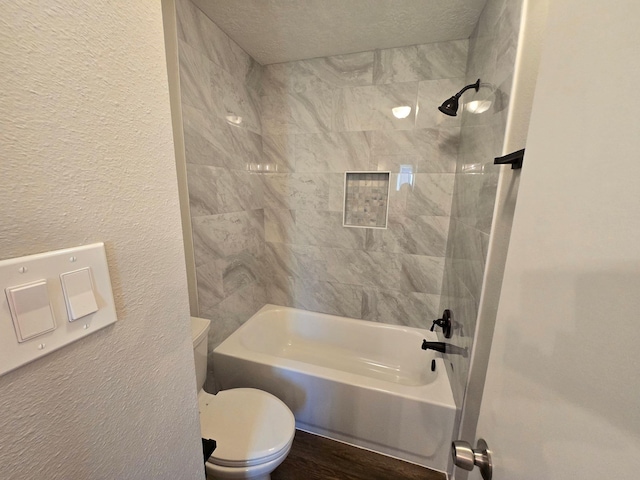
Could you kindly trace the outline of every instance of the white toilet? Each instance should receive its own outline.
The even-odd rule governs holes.
[[[283,462],[290,450],[295,432],[295,420],[293,414],[285,404],[275,396],[257,389],[243,388],[224,390],[215,395],[203,391],[207,365],[207,340],[210,323],[207,319],[192,317],[191,320],[202,438],[215,439],[218,445],[206,464],[207,479],[236,479],[269,480],[271,472]]]

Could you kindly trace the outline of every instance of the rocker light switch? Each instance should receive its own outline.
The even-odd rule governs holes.
[[[92,244],[8,259],[0,260],[0,376],[90,335],[115,323],[117,319],[104,243]],[[40,368],[46,369],[44,362]]]
[[[47,290],[47,283],[45,279],[27,284],[8,288],[5,290],[18,341],[20,343],[37,336],[51,331],[56,328]]]
[[[60,275],[65,302],[67,307],[68,317],[70,322],[86,316],[97,311],[98,309],[93,287],[90,267],[86,267],[72,272],[68,272]]]

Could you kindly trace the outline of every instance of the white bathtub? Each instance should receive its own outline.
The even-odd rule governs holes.
[[[271,305],[266,305],[213,351],[214,377],[218,388],[254,387],[270,392],[285,402],[295,414],[297,428],[322,435],[443,471],[447,468],[455,416],[455,407],[444,364],[438,354],[420,349],[423,338],[436,341],[435,334],[426,330],[388,325]],[[435,372],[430,370],[435,359]]]

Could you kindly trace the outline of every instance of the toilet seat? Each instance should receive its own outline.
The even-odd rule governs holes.
[[[240,468],[264,464],[286,455],[290,449],[295,431],[295,418],[286,405],[276,397],[266,392],[248,387],[221,391],[216,395],[208,394],[202,390],[198,396],[202,437],[216,439],[217,447],[207,462],[220,466]]]

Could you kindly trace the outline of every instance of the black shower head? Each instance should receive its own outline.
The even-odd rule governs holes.
[[[449,116],[457,116],[457,111],[459,107],[459,99],[462,94],[467,90],[474,87],[476,91],[479,91],[480,83],[480,79],[478,79],[476,83],[472,84],[466,86],[455,95],[451,97],[443,103],[438,108],[441,112]]]
[[[457,116],[457,111],[459,107],[458,96],[453,96],[447,100],[440,106],[438,108],[441,112],[447,115],[452,116]]]

